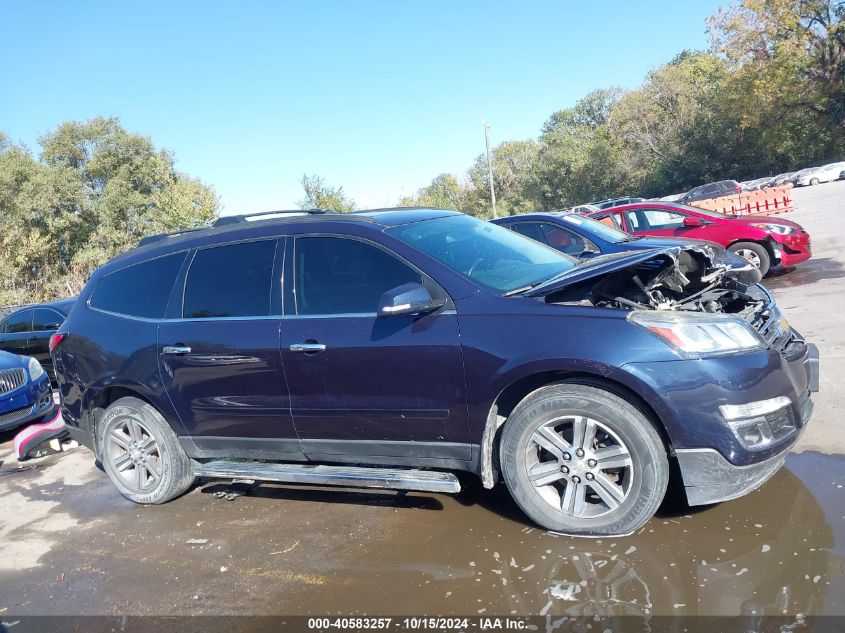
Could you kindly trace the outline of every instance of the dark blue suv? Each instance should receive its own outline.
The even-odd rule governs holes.
[[[661,504],[675,462],[691,505],[736,498],[760,485],[778,469],[809,419],[818,382],[817,350],[790,327],[763,286],[743,283],[704,249],[694,246],[598,256],[584,263],[507,229],[454,212],[431,209],[397,209],[348,214],[319,212],[262,214],[222,219],[212,228],[152,238],[95,271],[52,343],[66,424],[77,439],[91,448],[122,495],[139,503],[162,503],[182,494],[198,476],[452,492],[460,490],[454,471],[470,471],[490,489],[502,478],[521,509],[542,527],[571,534],[621,535],[640,528]]]

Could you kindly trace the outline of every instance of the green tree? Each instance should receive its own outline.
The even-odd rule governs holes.
[[[321,176],[304,174],[300,182],[306,195],[297,205],[302,209],[321,209],[342,212],[355,211],[356,203],[351,199],[347,197],[342,187],[330,187]]]
[[[501,215],[510,215],[531,210],[537,205],[527,190],[528,178],[539,151],[539,144],[534,140],[504,142],[491,150],[491,159],[494,185],[497,202],[497,212]],[[491,198],[486,154],[480,154],[466,173],[469,186],[467,205],[475,215],[486,217],[491,214]]]
[[[398,206],[418,206],[469,211],[468,198],[469,192],[453,174],[443,173],[434,178],[430,184],[420,189],[416,195],[402,198]]]
[[[26,147],[11,143],[5,135],[0,141],[0,271],[0,303],[25,303],[71,295],[79,291],[92,270],[117,254],[135,245],[140,238],[150,234],[198,227],[210,223],[215,217],[220,203],[210,187],[175,170],[173,158],[169,152],[156,149],[148,138],[127,132],[116,119],[97,118],[87,122],[67,122],[41,138],[42,154],[37,160]]]
[[[774,143],[780,142],[786,146],[785,160],[801,160],[839,157],[845,150],[845,0],[744,0],[732,3],[727,10],[720,9],[708,22],[713,49],[727,60],[734,75],[736,87],[755,105],[764,123],[759,129]],[[799,137],[804,143],[796,142]]]

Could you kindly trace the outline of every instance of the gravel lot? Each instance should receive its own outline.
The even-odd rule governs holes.
[[[485,491],[471,484],[458,497],[306,488],[292,486],[203,484],[173,503],[152,507],[135,506],[119,496],[85,448],[18,467],[11,455],[10,433],[0,438],[0,617],[31,614],[430,614],[773,614],[845,614],[845,436],[839,415],[843,406],[845,274],[844,240],[845,181],[795,191],[797,210],[787,216],[803,224],[813,236],[815,256],[809,263],[767,279],[791,323],[821,349],[821,393],[817,394],[814,420],[784,469],[759,491],[734,502],[694,510],[671,502],[636,536],[613,540],[570,539],[537,530],[519,512],[503,490]],[[240,494],[230,501],[214,496],[221,490]]]

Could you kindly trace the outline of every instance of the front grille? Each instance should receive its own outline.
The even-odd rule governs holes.
[[[22,418],[28,414],[32,411],[32,406],[26,407],[7,412],[0,415],[0,425],[4,425],[12,422],[18,419]]]
[[[0,371],[0,395],[11,392],[26,383],[27,378],[25,370],[21,368]]]

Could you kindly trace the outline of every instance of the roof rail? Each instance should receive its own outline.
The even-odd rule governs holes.
[[[272,219],[272,216],[299,215],[309,215],[332,214],[337,212],[324,209],[296,209],[294,210],[281,210],[260,212],[227,216],[223,216],[214,222],[213,226],[217,227],[224,226],[262,219]],[[261,216],[271,216],[264,218]]]
[[[144,237],[139,241],[138,246],[139,247],[166,239],[169,237],[180,235],[208,228],[209,227],[199,227],[197,228],[187,229],[166,233],[156,234]]]

